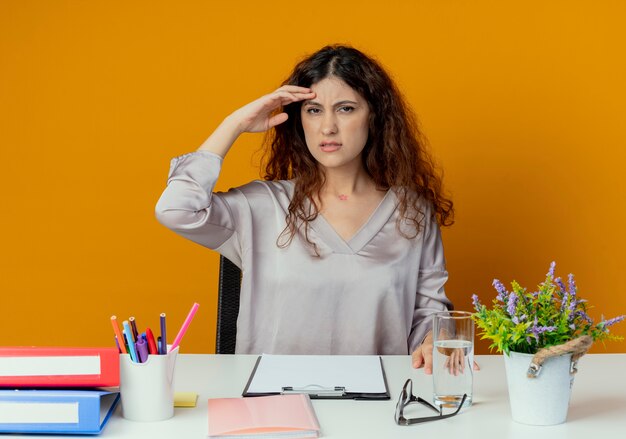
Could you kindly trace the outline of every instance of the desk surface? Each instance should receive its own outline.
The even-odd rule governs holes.
[[[393,419],[396,400],[406,378],[413,378],[415,394],[427,397],[432,394],[432,377],[425,375],[423,370],[412,370],[409,356],[382,356],[391,394],[390,401],[313,400],[324,438],[400,438],[433,437],[486,438],[495,437],[532,439],[551,438],[586,438],[607,434],[612,435],[626,428],[626,354],[597,354],[584,356],[579,363],[579,371],[575,379],[567,422],[558,426],[534,427],[515,423],[511,418],[502,356],[476,356],[482,370],[474,374],[474,404],[455,417],[445,420],[406,427],[397,426]],[[193,391],[199,394],[196,408],[176,408],[174,417],[166,421],[151,423],[134,422],[123,419],[119,407],[100,436],[106,438],[170,438],[181,439],[206,437],[208,431],[207,398],[240,396],[256,360],[257,356],[237,355],[190,355],[179,355],[176,367],[176,391]]]

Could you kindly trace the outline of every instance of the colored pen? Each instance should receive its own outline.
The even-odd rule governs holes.
[[[131,328],[130,327],[128,321],[123,321],[124,333],[126,335],[129,347],[129,352],[131,359],[133,362],[137,362],[138,360]]]
[[[132,332],[135,340],[138,340],[139,336],[136,323],[135,318],[134,316],[130,316],[128,320],[131,326]]]
[[[119,353],[121,354],[122,352],[117,336],[115,335],[114,337],[115,343]]]
[[[170,349],[169,350],[170,352],[177,347],[178,347],[180,343],[196,313],[199,307],[199,303],[194,303],[192,307],[179,332],[174,340]]]
[[[126,354],[127,352],[126,348],[124,345],[124,340],[120,331],[115,314],[111,318],[111,323],[115,334],[118,341],[119,346],[118,346],[122,353]]]
[[[160,317],[161,341],[160,349],[159,353],[163,355],[167,355],[167,347],[166,326],[166,314],[161,312]]]
[[[154,355],[158,354],[157,346],[155,341],[154,336],[150,328],[146,328],[146,337],[148,345],[149,353],[149,354]]]
[[[138,356],[139,362],[142,363],[146,362],[148,358],[148,346],[146,342],[143,338],[140,337],[136,343],[136,348]]]
[[[158,336],[157,341],[157,350],[158,354],[160,354],[162,351],[162,341],[161,336]]]

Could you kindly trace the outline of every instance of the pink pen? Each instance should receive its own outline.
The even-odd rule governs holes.
[[[199,305],[198,303],[194,303],[189,313],[177,335],[173,342],[169,351],[170,352],[178,347],[190,324],[198,309]]]

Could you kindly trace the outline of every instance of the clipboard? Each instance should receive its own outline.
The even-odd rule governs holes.
[[[257,360],[241,396],[248,397],[301,393],[308,394],[311,399],[390,400],[390,394],[381,356],[364,355],[352,356],[324,355],[272,355],[262,354]]]

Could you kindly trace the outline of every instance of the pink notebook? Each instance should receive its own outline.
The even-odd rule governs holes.
[[[320,428],[308,394],[293,394],[291,395],[281,395],[245,398],[217,398],[208,400],[208,438],[229,438],[318,438],[320,433]]]

